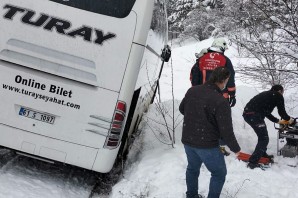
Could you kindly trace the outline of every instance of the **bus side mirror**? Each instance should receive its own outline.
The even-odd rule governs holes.
[[[171,49],[169,45],[166,45],[162,51],[161,57],[164,62],[168,62],[171,56]]]

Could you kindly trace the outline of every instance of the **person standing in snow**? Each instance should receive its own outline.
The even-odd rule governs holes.
[[[202,85],[194,86],[188,90],[179,107],[179,111],[184,115],[183,129],[182,134],[182,142],[184,146],[187,158],[188,164],[186,172],[187,198],[198,198],[203,197],[198,194],[198,179],[202,163],[204,163],[207,168],[211,173],[208,198],[218,198],[222,190],[227,172],[225,161],[219,146],[219,141],[222,137],[230,149],[239,156],[240,148],[234,134],[233,129],[231,113],[231,109],[227,100],[223,97],[221,91],[225,88],[230,76],[229,70],[225,67],[217,67],[212,73],[208,81]]]
[[[215,68],[224,66],[228,69],[230,73],[230,77],[226,87],[222,92],[224,97],[228,100],[231,107],[235,106],[236,102],[236,98],[235,95],[236,91],[235,82],[235,72],[232,63],[230,59],[223,54],[228,48],[227,43],[224,38],[215,38],[210,48],[201,50],[200,54],[196,54],[197,60],[193,67],[192,67],[190,75],[190,79],[192,86],[203,84],[208,80],[212,72]],[[220,143],[222,153],[227,156],[230,154],[225,148],[225,144],[222,140]]]
[[[283,95],[284,91],[283,87],[280,85],[273,85],[269,91],[265,91],[257,95],[250,100],[246,105],[244,109],[243,116],[244,120],[253,128],[258,137],[258,141],[255,149],[249,160],[248,167],[252,169],[261,166],[257,163],[261,157],[273,158],[273,156],[267,154],[267,147],[269,140],[267,128],[264,119],[267,118],[271,121],[275,123],[282,124],[291,124],[295,121],[286,113],[285,108]],[[281,116],[282,120],[276,119],[271,113],[276,106],[278,110],[278,114]]]
[[[195,75],[197,74],[194,72],[198,71],[194,68],[198,67],[199,58],[206,54],[207,52],[208,54],[208,48],[204,48],[199,52],[201,53],[195,53],[196,61],[194,65],[193,64],[190,74],[190,78],[189,76],[190,82],[192,83],[192,87],[193,85],[194,87],[192,79],[193,77],[192,78],[193,73]]]

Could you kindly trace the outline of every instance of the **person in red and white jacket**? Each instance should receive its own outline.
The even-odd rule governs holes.
[[[209,78],[213,70],[218,67],[226,67],[229,71],[231,75],[228,82],[226,87],[223,91],[223,96],[228,100],[231,107],[235,106],[236,102],[236,98],[235,95],[236,91],[235,82],[235,72],[231,61],[228,57],[224,55],[225,50],[227,50],[228,46],[224,38],[216,38],[213,42],[210,48],[208,48],[206,53],[202,53],[200,57],[198,57],[197,61],[194,65],[191,70],[190,78],[192,86],[200,85],[205,83]]]

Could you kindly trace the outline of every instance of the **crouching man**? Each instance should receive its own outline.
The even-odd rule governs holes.
[[[261,166],[257,163],[261,157],[273,158],[273,156],[267,154],[267,146],[269,142],[269,138],[267,128],[264,119],[267,118],[271,121],[275,123],[284,124],[292,124],[294,120],[286,113],[285,108],[283,95],[284,91],[283,87],[280,85],[273,85],[269,91],[265,91],[253,97],[247,104],[244,109],[243,116],[244,120],[252,127],[258,137],[258,141],[255,149],[249,160],[248,167],[252,169]],[[275,117],[271,114],[275,107],[277,106],[278,112],[282,119],[280,120]]]

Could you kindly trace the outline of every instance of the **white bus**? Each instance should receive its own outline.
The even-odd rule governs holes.
[[[110,171],[118,155],[127,147],[131,133],[139,122],[142,114],[147,108],[153,99],[163,62],[168,61],[170,52],[167,46],[167,20],[164,0],[22,0],[0,0],[0,7],[0,87],[0,145],[14,150],[21,154],[51,162],[60,162],[73,165],[98,172],[106,173]]]

